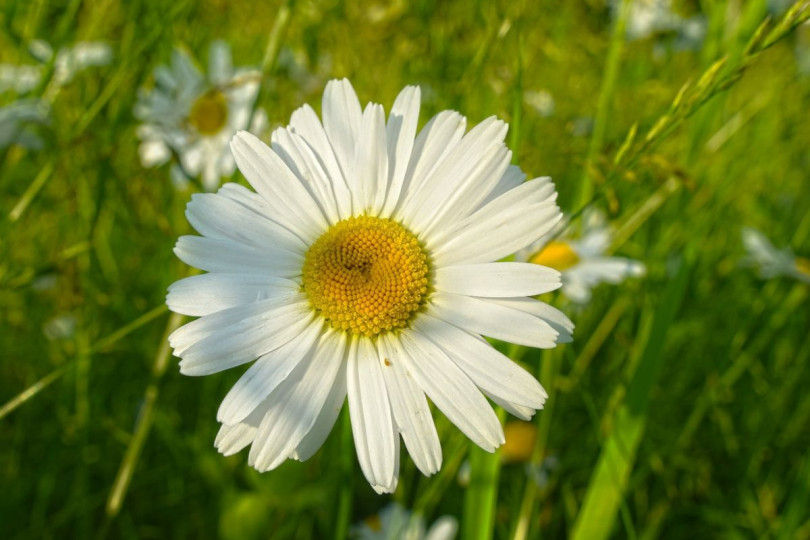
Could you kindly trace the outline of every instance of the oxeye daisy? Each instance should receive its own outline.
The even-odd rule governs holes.
[[[249,446],[248,463],[260,471],[272,470],[288,459],[307,460],[322,444],[347,400],[357,455],[362,471],[376,492],[392,492],[397,485],[401,437],[416,466],[427,476],[440,469],[442,453],[427,398],[476,444],[490,452],[504,442],[502,427],[485,396],[524,420],[542,407],[547,394],[531,375],[491,346],[482,335],[531,347],[549,348],[571,339],[572,324],[560,311],[532,297],[561,286],[557,270],[520,262],[497,262],[546,234],[561,217],[550,178],[525,179],[503,142],[508,125],[491,116],[466,133],[466,118],[454,111],[440,112],[416,134],[420,104],[420,88],[407,86],[396,99],[387,120],[381,105],[370,103],[364,109],[347,79],[327,84],[322,105],[323,123],[307,104],[293,113],[289,126],[275,130],[270,147],[246,132],[237,133],[231,144],[236,163],[255,191],[228,183],[215,194],[195,194],[187,208],[188,219],[201,236],[181,236],[174,251],[186,263],[209,273],[184,279],[170,286],[167,303],[174,312],[201,317],[172,333],[170,343],[185,375],[206,375],[255,361],[222,401],[217,417],[222,426],[214,444],[227,456]]]
[[[566,231],[558,239],[556,232],[518,253],[517,258],[558,270],[562,276],[562,294],[572,301],[581,304],[587,303],[590,299],[592,289],[602,283],[619,283],[629,277],[640,277],[646,273],[646,267],[642,262],[622,257],[605,256],[611,241],[611,230],[604,222],[604,216],[598,212],[589,212],[584,220],[584,228],[579,238],[569,238]]]
[[[137,134],[141,142],[139,150],[142,166],[147,167],[158,166],[170,160],[173,152],[178,156],[181,167],[173,166],[172,177],[181,184],[189,177],[200,177],[204,188],[209,191],[217,188],[222,177],[230,176],[235,170],[235,164],[228,144],[238,130],[249,129],[254,132],[263,129],[267,119],[261,110],[257,110],[251,125],[251,111],[259,89],[259,71],[244,68],[233,69],[229,45],[223,41],[215,41],[210,46],[208,71],[204,75],[185,51],[178,49],[174,50],[170,66],[159,66],[155,71],[155,86],[149,91],[141,90],[133,114],[144,123],[138,127]]]
[[[359,540],[387,540],[391,539],[406,540],[451,540],[455,538],[458,528],[458,521],[453,517],[448,515],[440,517],[427,531],[425,527],[425,520],[420,514],[411,512],[396,503],[390,503],[377,514],[370,516],[352,528],[350,537]]]
[[[796,256],[789,248],[777,249],[764,234],[754,228],[744,228],[742,232],[742,240],[747,253],[746,262],[757,267],[762,278],[769,279],[780,275],[792,277],[806,283],[810,283],[810,259]]]

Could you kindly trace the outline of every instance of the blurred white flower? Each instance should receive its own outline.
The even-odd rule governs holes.
[[[230,140],[237,131],[250,128],[253,132],[262,130],[268,124],[263,111],[257,110],[249,127],[252,108],[258,93],[260,76],[259,72],[251,69],[233,69],[229,45],[222,41],[214,41],[210,47],[208,74],[203,75],[185,51],[175,49],[170,66],[159,66],[155,71],[155,87],[149,91],[142,90],[134,110],[135,116],[144,123],[138,127],[137,136],[142,140],[139,151],[143,167],[158,166],[170,160],[173,151],[177,154],[182,167],[174,167],[171,174],[175,182],[182,182],[186,175],[193,177],[200,176],[205,190],[213,190],[218,186],[222,177],[230,176],[235,170],[235,163],[229,147]]]
[[[555,106],[555,101],[552,95],[548,91],[544,90],[534,91],[536,90],[526,90],[523,96],[524,102],[532,108],[536,113],[542,117],[549,117],[554,114]]]
[[[413,514],[396,503],[391,503],[375,515],[371,516],[352,528],[352,537],[359,540],[452,540],[456,535],[458,527],[457,520],[451,516],[443,516],[437,520],[429,530],[425,531],[424,519],[418,514]]]
[[[43,329],[45,336],[50,340],[69,339],[75,335],[76,327],[76,317],[71,314],[64,314],[53,318],[46,322]]]
[[[761,278],[768,279],[779,276],[788,276],[810,284],[810,259],[795,256],[789,248],[778,249],[758,230],[751,228],[743,228],[742,233],[742,240],[747,254],[745,261],[748,265],[757,266]]]
[[[631,0],[627,17],[625,34],[628,40],[642,40],[660,34],[674,34],[676,38],[675,44],[676,48],[696,48],[701,44],[705,36],[706,24],[703,16],[684,17],[672,11],[672,0]],[[613,9],[614,17],[618,17],[623,0],[613,0],[611,4]]]
[[[39,100],[20,100],[0,108],[0,148],[5,148],[15,143],[29,149],[38,149],[42,147],[42,141],[32,128],[39,125],[46,125],[49,121],[49,107]]]
[[[98,67],[107,65],[111,62],[113,54],[110,46],[102,42],[79,42],[74,45],[60,49],[54,58],[52,46],[43,40],[33,40],[28,47],[30,52],[41,64],[24,65],[0,64],[0,92],[10,90],[18,94],[22,94],[32,91],[41,83],[46,71],[46,65],[53,60],[53,73],[50,83],[54,91],[71,82],[78,73],[91,67]]]
[[[583,229],[581,237],[577,239],[566,238],[566,233],[560,238],[554,238],[562,231],[560,227],[531,246],[517,253],[518,260],[524,260],[552,268],[562,272],[562,294],[575,303],[587,303],[591,297],[591,289],[602,283],[617,284],[629,277],[641,277],[647,272],[643,262],[621,257],[604,256],[611,242],[611,230],[604,222],[604,216],[598,212],[590,212],[583,219]]]

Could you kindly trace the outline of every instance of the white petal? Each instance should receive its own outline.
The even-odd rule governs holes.
[[[303,239],[310,242],[317,238],[328,226],[325,217],[305,188],[280,157],[256,137],[248,132],[242,131],[235,135],[230,145],[237,164],[245,177],[262,197],[271,209],[273,217]]]
[[[259,274],[232,274],[210,273],[181,279],[169,286],[166,302],[170,310],[186,315],[201,316],[252,302],[269,299],[289,300],[300,291],[300,285],[288,279]]]
[[[303,254],[268,246],[261,248],[239,243],[231,240],[193,236],[180,236],[174,249],[176,256],[190,266],[209,272],[244,273],[261,273],[283,277],[291,277],[300,276],[304,260]]]
[[[321,447],[331,431],[339,414],[347,395],[346,367],[347,362],[345,356],[339,363],[339,369],[334,382],[318,417],[309,432],[299,443],[295,450],[289,457],[303,462],[308,459]]]
[[[453,516],[441,516],[430,528],[427,532],[423,540],[453,540],[456,536],[458,528],[458,522]]]
[[[347,79],[329,81],[324,91],[322,107],[323,125],[328,138],[344,177],[350,186],[353,181],[355,172],[353,169],[355,152],[355,148],[358,143],[362,121],[362,110],[355,91]]]
[[[400,202],[394,215],[396,220],[401,221],[401,209],[410,205],[409,201],[422,190],[427,179],[435,167],[442,163],[443,157],[455,147],[463,136],[466,126],[466,119],[455,111],[442,111],[432,118],[423,128],[415,140],[410,160],[401,191]]]
[[[396,425],[415,464],[423,474],[429,476],[440,470],[442,459],[442,452],[439,439],[425,395],[406,370],[406,364],[399,359],[407,354],[397,339],[386,334],[379,337],[378,344],[382,362],[382,369]]]
[[[378,215],[384,204],[387,190],[388,170],[388,161],[384,111],[381,105],[369,103],[363,114],[361,128],[355,149],[354,176],[349,182],[352,191],[354,211],[358,214]]]
[[[514,416],[522,420],[529,421],[534,415],[537,409],[517,404],[500,399],[497,397],[486,392],[484,392],[486,396],[496,404]]]
[[[559,335],[557,339],[557,343],[570,343],[573,339],[572,335],[574,328],[574,324],[564,313],[544,302],[533,298],[499,298],[495,299],[487,299],[488,302],[514,309],[520,310],[540,318],[550,325]]]
[[[224,85],[231,77],[233,72],[230,47],[225,41],[217,40],[211,43],[209,51],[209,66],[208,75],[211,81],[215,85]]]
[[[230,188],[226,190],[226,186],[237,186],[241,189],[247,190],[236,184],[227,184],[216,194],[194,194],[186,209],[186,216],[193,227],[202,235],[210,238],[229,239],[262,248],[272,246],[295,252],[305,252],[308,246],[290,231],[272,220],[269,215],[271,211],[267,206],[249,199],[245,201],[232,198],[230,194],[241,198],[244,194]]]
[[[513,343],[540,348],[555,348],[558,333],[547,322],[533,315],[512,307],[508,307],[489,301],[490,299],[436,292],[431,298],[430,312],[436,317],[471,332]]]
[[[227,425],[232,425],[242,421],[255,409],[282,383],[307,355],[321,332],[323,321],[315,320],[300,335],[271,352],[262,356],[248,369],[231,389],[221,403],[217,415],[217,421]]]
[[[423,314],[414,322],[414,327],[420,331],[441,347],[455,363],[482,391],[501,400],[535,409],[541,409],[548,395],[536,379],[508,357],[502,354],[484,340],[439,319]]]
[[[555,290],[561,286],[560,272],[533,263],[505,262],[498,262],[450,266],[437,268],[434,285],[438,290],[471,296],[494,297],[531,296]]]
[[[400,358],[407,370],[435,404],[447,417],[453,423],[475,443],[485,450],[491,452],[504,442],[504,435],[497,417],[489,404],[470,379],[449,359],[445,353],[426,336],[414,329],[400,332],[398,337],[407,353]]]
[[[229,456],[237,453],[252,443],[256,435],[257,427],[244,423],[240,423],[232,426],[224,425],[219,430],[214,443],[215,447],[225,456]]]
[[[378,356],[371,341],[364,338],[354,338],[349,351],[347,370],[347,389],[353,436],[360,466],[366,478],[377,493],[390,492],[396,484],[398,471],[396,467],[396,455],[399,444],[384,380]]]
[[[300,179],[331,224],[337,223],[341,219],[330,180],[311,148],[301,136],[285,128],[278,128],[272,134],[272,146],[278,155],[282,157],[290,168]]]
[[[143,166],[148,168],[160,165],[167,162],[171,157],[171,151],[162,140],[144,140],[139,146],[139,152],[141,163]]]
[[[415,194],[402,208],[402,216],[412,228],[428,235],[432,228],[441,225],[448,226],[469,215],[495,186],[507,167],[511,158],[511,153],[502,143],[507,130],[506,124],[494,117],[490,117],[471,130],[452,150],[442,157],[441,163],[430,173],[419,193]]]
[[[310,322],[312,314],[308,299],[270,309],[271,301],[258,302],[208,315],[188,324],[174,332],[170,338],[175,355],[181,357],[180,368],[182,374],[198,376],[214,373],[249,362],[278,348],[297,336]]]
[[[346,339],[345,334],[338,332],[325,332],[310,355],[305,356],[294,371],[277,389],[270,397],[272,403],[259,428],[249,456],[249,461],[259,472],[274,469],[286,460],[314,425],[333,386],[341,364],[346,359],[344,354]]]
[[[474,213],[454,227],[439,231],[424,240],[434,257],[435,264],[439,267],[463,263],[490,262],[504,257],[530,244],[549,231],[562,217],[560,210],[553,202],[556,197],[553,186],[547,179],[537,179],[525,183],[496,199]]]
[[[352,215],[352,208],[351,193],[348,188],[334,152],[324,129],[314,110],[308,105],[304,105],[291,114],[290,127],[306,141],[331,180],[337,204],[341,219],[346,219]]]
[[[413,148],[418,121],[420,105],[421,89],[416,86],[406,86],[398,95],[392,107],[386,127],[386,131],[388,158],[389,186],[385,204],[380,215],[384,217],[390,216],[399,201],[402,188]]]
[[[522,184],[526,180],[526,175],[518,166],[510,165],[503,174],[494,188],[481,203],[481,207],[485,205],[498,197]]]

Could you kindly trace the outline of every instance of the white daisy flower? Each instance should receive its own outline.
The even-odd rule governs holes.
[[[230,176],[236,168],[229,146],[230,140],[237,131],[250,128],[254,132],[262,130],[268,121],[262,110],[257,110],[251,125],[251,111],[259,89],[260,74],[252,69],[233,69],[229,45],[217,40],[210,45],[208,74],[204,75],[185,52],[179,49],[174,50],[170,66],[159,66],[155,71],[155,87],[149,92],[141,91],[133,114],[144,123],[136,131],[141,142],[139,150],[142,166],[149,167],[161,165],[170,160],[173,151],[178,155],[182,168],[173,169],[173,178],[200,177],[204,188],[210,191],[218,186],[222,177]]]
[[[560,287],[558,271],[527,263],[495,262],[538,239],[560,219],[554,186],[548,177],[527,181],[518,167],[510,166],[511,152],[503,145],[508,125],[492,116],[465,134],[467,119],[452,110],[439,113],[416,135],[420,103],[420,88],[407,86],[397,97],[387,121],[382,106],[371,103],[363,109],[349,81],[343,80],[328,83],[323,98],[323,124],[307,104],[293,113],[290,125],[272,133],[272,149],[245,131],[237,134],[231,144],[236,163],[256,192],[228,183],[216,194],[195,194],[187,209],[188,220],[202,236],[181,236],[174,251],[185,263],[210,273],[183,279],[170,287],[167,302],[172,311],[201,318],[177,330],[169,339],[184,375],[206,375],[256,360],[225,398],[217,415],[222,425],[215,446],[227,456],[251,445],[248,462],[259,471],[274,469],[288,459],[306,460],[323,444],[347,396],[358,462],[376,492],[391,492],[396,488],[400,456],[400,434],[417,467],[428,476],[440,468],[442,453],[426,396],[475,443],[490,452],[504,442],[502,427],[482,392],[507,410],[526,420],[543,405],[547,394],[532,376],[488,344],[481,335],[534,347],[549,348],[571,339],[572,324],[560,311],[531,297]]]
[[[559,228],[533,245],[517,254],[517,258],[558,270],[562,275],[562,294],[572,301],[581,304],[587,303],[591,297],[591,289],[602,283],[617,284],[629,277],[639,277],[645,275],[646,267],[642,262],[622,257],[604,256],[611,243],[611,230],[604,222],[604,216],[596,212],[592,212],[585,217],[583,235],[578,239],[569,239],[564,233],[562,238],[549,240],[559,232]]]
[[[679,48],[698,48],[705,37],[706,29],[706,23],[703,17],[697,16],[686,18],[674,12],[671,0],[631,0],[627,16],[625,33],[628,40],[642,40],[658,34],[666,33],[675,35],[676,39],[675,45]],[[614,16],[618,18],[622,5],[622,0],[611,0]]]
[[[107,65],[111,62],[113,54],[112,49],[108,44],[101,42],[80,42],[60,49],[54,59],[54,53],[51,45],[43,40],[34,40],[28,44],[29,52],[43,64],[37,65],[26,65],[0,64],[0,91],[12,90],[18,94],[23,94],[31,91],[41,84],[45,71],[45,65],[53,60],[53,73],[49,82],[50,86],[45,97],[51,98],[59,89],[72,81],[78,73],[92,67],[99,67]]]
[[[6,106],[0,107],[0,150],[16,143],[28,149],[39,149],[43,146],[43,142],[36,132],[36,127],[50,124],[49,107],[39,100],[19,100]]]
[[[367,518],[361,523],[352,528],[351,537],[360,540],[451,540],[456,537],[458,526],[457,520],[451,516],[442,516],[426,532],[424,518],[418,514],[413,514],[398,504],[391,503],[376,514]]]
[[[795,278],[806,283],[810,283],[810,259],[798,257],[788,248],[778,249],[758,230],[751,228],[744,228],[742,232],[742,238],[747,254],[746,262],[753,265],[757,266],[761,277],[768,279],[781,275]]]

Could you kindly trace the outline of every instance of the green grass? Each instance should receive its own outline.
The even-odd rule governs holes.
[[[708,30],[701,50],[676,50],[670,36],[620,42],[602,0],[559,2],[296,2],[292,4],[214,0],[200,1],[0,1],[0,63],[34,63],[26,44],[38,37],[58,48],[83,40],[105,40],[116,54],[111,65],[83,72],[51,98],[51,125],[37,130],[45,145],[38,151],[15,146],[0,150],[0,481],[0,526],[4,538],[345,538],[346,526],[373,514],[392,499],[425,512],[429,523],[445,513],[457,516],[466,537],[488,537],[474,526],[491,528],[496,538],[660,538],[810,538],[808,429],[810,422],[810,288],[787,277],[764,281],[742,263],[741,227],[756,226],[776,243],[810,258],[810,129],[810,75],[798,69],[810,53],[809,28],[766,23],[766,2],[675,1],[682,14],[704,13]],[[405,84],[422,85],[422,124],[440,109],[457,109],[474,124],[494,114],[510,122],[514,160],[531,176],[551,175],[564,211],[575,212],[587,201],[606,211],[617,228],[615,253],[645,261],[648,277],[598,289],[587,308],[575,308],[553,298],[576,322],[575,341],[552,353],[521,351],[521,361],[549,390],[550,402],[536,417],[539,428],[533,463],[554,455],[559,464],[541,486],[529,482],[524,464],[501,465],[476,451],[441,414],[435,415],[444,453],[443,471],[424,479],[403,452],[400,487],[390,498],[374,495],[358,468],[347,423],[340,419],[322,450],[306,463],[291,462],[262,475],[247,467],[245,453],[224,459],[213,447],[217,407],[240,370],[202,378],[181,377],[165,343],[166,328],[178,322],[163,307],[166,287],[187,272],[170,251],[177,237],[190,229],[182,213],[189,194],[174,191],[166,167],[147,170],[139,165],[132,107],[156,65],[167,62],[173,46],[183,44],[205,64],[209,42],[222,38],[231,43],[235,64],[263,67],[267,74],[259,102],[274,125],[285,124],[294,109],[306,102],[318,108],[325,81],[349,76],[361,99],[389,105]],[[522,99],[526,92],[543,90],[554,96],[554,113],[545,117]],[[55,317],[76,321],[73,335],[50,340],[44,331]],[[478,483],[465,489],[456,477],[469,453]],[[16,99],[8,92],[0,94],[0,107]]]

